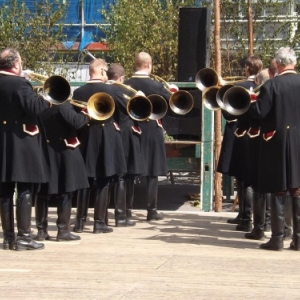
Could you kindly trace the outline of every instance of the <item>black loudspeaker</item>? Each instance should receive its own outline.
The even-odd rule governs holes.
[[[211,8],[180,8],[179,13],[179,22],[178,45],[178,82],[195,82],[195,77],[199,70],[210,66],[210,35],[211,13]]]

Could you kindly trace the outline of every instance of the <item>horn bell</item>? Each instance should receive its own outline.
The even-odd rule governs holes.
[[[208,88],[214,86],[218,85],[219,81],[219,77],[216,71],[210,68],[203,68],[196,74],[195,79],[196,85],[199,90],[204,91]]]
[[[217,99],[217,94],[220,88],[217,86],[212,86],[205,91],[202,96],[202,100],[205,107],[210,110],[215,111],[219,110],[220,108],[216,99]]]
[[[192,95],[188,92],[183,90],[179,90],[179,91],[173,93],[170,98],[169,100],[169,104],[172,111],[177,114],[182,115],[184,115],[191,111],[194,105],[194,100]]]
[[[43,90],[44,98],[48,101],[53,104],[61,104],[66,101],[69,97],[71,93],[71,88],[69,82],[64,78],[61,76],[55,75],[46,79],[43,85]]]
[[[152,112],[149,118],[151,120],[157,120],[163,118],[166,114],[168,110],[168,105],[166,100],[161,96],[157,94],[151,94],[153,95],[149,95],[148,98],[151,101],[152,105]]]
[[[249,109],[251,102],[251,98],[250,94],[248,90],[242,87],[238,86],[236,86],[229,88],[225,93],[223,98],[224,106],[225,110],[229,113],[233,115],[240,115],[244,113]]]
[[[100,92],[93,94],[89,99],[87,103],[87,109],[88,113],[92,118],[100,121],[108,119],[112,116],[115,110],[115,103],[113,99],[109,94],[101,92]]]
[[[131,97],[127,104],[127,112],[130,117],[134,120],[139,121],[144,121],[146,120],[151,116],[152,112],[152,104],[150,100],[146,97],[138,95]]]
[[[216,100],[217,104],[221,109],[225,110],[224,99],[224,95],[228,89],[232,88],[234,86],[230,84],[229,85],[225,85],[221,87],[220,88],[217,92],[216,96]]]

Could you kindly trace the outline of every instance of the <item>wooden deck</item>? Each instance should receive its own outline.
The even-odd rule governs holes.
[[[110,222],[115,232],[108,234],[92,234],[92,209],[90,209],[86,232],[80,234],[81,240],[77,242],[45,242],[45,249],[38,251],[4,251],[0,243],[0,281],[1,299],[109,299],[136,300],[220,299],[300,299],[300,253],[286,249],[280,252],[265,251],[258,249],[260,241],[249,241],[243,238],[244,233],[234,231],[234,225],[226,224],[226,218],[237,215],[233,212],[219,213],[173,211],[165,211],[165,220],[157,222],[145,222],[145,210],[137,210],[133,212],[138,225],[130,228],[114,228],[112,209],[110,212]],[[56,219],[55,208],[50,208],[50,233],[56,236]],[[288,248],[289,241],[285,241],[285,248]],[[37,230],[32,226],[33,234]],[[74,208],[72,218],[76,213]]]

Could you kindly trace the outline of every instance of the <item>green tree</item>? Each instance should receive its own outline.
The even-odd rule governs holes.
[[[252,2],[252,8],[253,30],[254,38],[253,42],[254,54],[260,57],[266,66],[269,64],[270,60],[274,55],[277,49],[281,46],[286,46],[295,47],[299,38],[296,28],[298,22],[298,16],[292,13],[295,0],[286,0],[283,5],[282,0],[257,0]],[[221,40],[222,62],[222,75],[226,76],[235,75],[243,75],[243,69],[241,64],[242,58],[248,54],[248,24],[247,19],[248,1],[224,0],[221,3]],[[211,57],[214,58],[214,50],[213,47]]]
[[[133,71],[133,60],[134,56],[137,52],[144,51],[148,52],[152,57],[154,66],[153,73],[158,75],[168,81],[173,81],[176,79],[177,65],[179,8],[189,6],[200,6],[200,1],[189,0],[185,1],[155,0],[117,0],[113,4],[106,6],[101,11],[105,21],[109,26],[99,25],[106,35],[106,39],[112,52],[111,57],[113,61],[121,63],[130,75]]]
[[[0,7],[0,44],[1,48],[10,46],[19,50],[24,62],[24,68],[31,69],[37,71],[41,70],[49,75],[54,72],[53,62],[66,60],[65,56],[58,54],[60,42],[67,39],[63,31],[63,23],[66,12],[66,6],[62,0],[47,0],[35,1],[30,9],[25,5],[24,1],[10,0]]]

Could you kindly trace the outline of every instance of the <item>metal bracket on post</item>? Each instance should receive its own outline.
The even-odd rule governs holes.
[[[213,142],[214,132],[214,113],[203,106],[202,112],[201,141],[202,139],[201,148],[201,164],[200,177],[201,175],[200,184],[200,192],[201,202],[200,207],[203,211],[208,212],[212,210],[213,205],[213,185],[214,157],[214,146]]]

